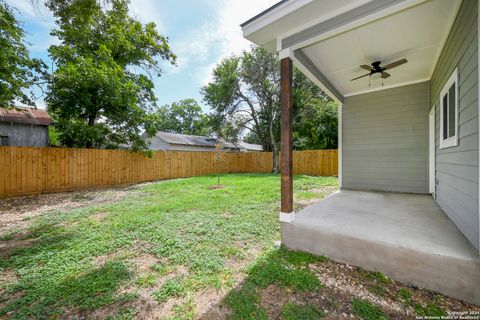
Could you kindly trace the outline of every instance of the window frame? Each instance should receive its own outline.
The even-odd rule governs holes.
[[[10,140],[9,136],[4,135],[0,135],[0,146],[10,146]],[[5,138],[6,144],[7,145],[3,145],[3,138]]]
[[[440,92],[440,106],[439,110],[440,116],[440,132],[439,136],[440,142],[440,149],[458,146],[458,125],[459,117],[458,106],[459,102],[458,77],[457,67],[452,73]],[[454,135],[445,139],[443,138],[444,130],[444,96],[449,94],[449,91],[452,85],[455,85],[455,122],[455,131]],[[447,104],[450,100],[447,96]],[[451,121],[448,118],[447,121]],[[449,114],[447,111],[447,115]]]

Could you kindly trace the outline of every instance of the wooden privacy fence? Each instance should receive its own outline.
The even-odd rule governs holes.
[[[231,153],[220,153],[221,161],[217,161],[219,153],[211,152],[158,151],[150,158],[124,150],[77,149],[51,148],[16,147],[0,147],[0,197],[75,190],[80,189],[137,183],[150,181],[206,175],[216,173],[218,165],[222,173],[272,172],[272,153],[266,152]],[[314,151],[294,151],[294,172],[298,174],[319,175],[337,175],[338,169],[338,157],[337,150],[318,150]]]

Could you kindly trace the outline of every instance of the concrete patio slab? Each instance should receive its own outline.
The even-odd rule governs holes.
[[[295,221],[288,223],[282,223],[282,243],[291,249],[304,251],[327,256],[333,260],[359,266],[368,269],[382,272],[393,279],[406,283],[433,290],[480,306],[480,258],[477,252],[429,195],[356,191],[342,190],[311,206],[296,214]]]

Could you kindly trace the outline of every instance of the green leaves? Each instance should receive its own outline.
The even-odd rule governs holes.
[[[31,59],[24,38],[25,34],[21,26],[15,17],[13,9],[2,0],[0,0],[0,97],[0,107],[11,107],[15,101],[34,106],[32,91],[29,96],[25,91],[35,84],[38,84],[41,78],[46,77],[46,66],[40,59]]]
[[[152,76],[159,76],[161,72],[160,63],[164,60],[174,64],[176,57],[171,51],[166,38],[159,34],[154,23],[143,24],[129,16],[127,0],[98,1],[94,0],[49,0],[46,5],[53,11],[59,28],[51,32],[61,40],[61,44],[51,46],[49,52],[57,66],[48,88],[47,99],[49,111],[58,118],[59,141],[67,147],[106,148],[129,147],[135,151],[144,151],[148,147],[142,136],[143,132],[148,137],[153,136],[157,130],[159,119],[155,113],[156,101]]]
[[[314,305],[305,305],[290,303],[288,303],[283,306],[282,310],[281,319],[288,320],[315,320],[320,319],[325,317],[325,314],[321,311]]]
[[[162,131],[193,135],[198,135],[203,136],[211,133],[210,124],[210,120],[208,116],[204,114],[201,107],[195,99],[184,99],[182,100],[159,108],[158,112],[159,122],[158,129]]]
[[[227,58],[217,65],[213,72],[213,81],[201,89],[206,103],[213,109],[212,120],[212,127],[214,131],[221,131],[230,126],[230,133],[239,136],[243,134],[246,142],[262,144],[265,151],[276,151],[280,136],[280,74],[278,57],[262,48],[253,47],[248,51],[244,51],[241,55]],[[295,149],[314,149],[337,148],[337,106],[322,92],[320,88],[295,68],[293,76],[294,114],[294,143]]]
[[[353,313],[359,317],[364,320],[387,320],[388,318],[384,313],[382,309],[366,300],[354,299],[352,302]]]

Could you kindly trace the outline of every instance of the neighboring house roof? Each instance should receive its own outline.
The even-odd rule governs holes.
[[[211,138],[203,136],[187,135],[174,133],[164,132],[157,132],[156,137],[162,139],[170,144],[181,145],[195,146],[208,147],[215,148],[216,140],[215,138]],[[223,142],[224,147],[229,148],[239,148],[231,143],[227,142]]]
[[[23,108],[16,108],[10,109],[0,108],[0,122],[13,123],[18,124],[31,125],[48,126],[53,124],[54,122],[48,113],[44,110],[39,109]]]
[[[262,145],[257,144],[253,144],[247,143],[243,141],[240,141],[236,144],[241,148],[246,149],[252,151],[263,151],[263,149]]]

